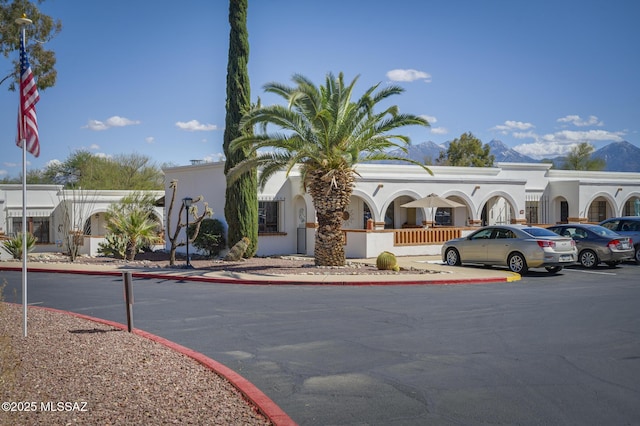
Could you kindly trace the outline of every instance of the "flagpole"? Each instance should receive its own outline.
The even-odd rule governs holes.
[[[21,138],[22,146],[22,291],[23,313],[23,337],[27,337],[27,281],[27,259],[28,255],[27,244],[27,187],[26,181],[27,177],[26,172],[26,148],[27,142],[25,137]],[[14,21],[21,26],[22,36],[22,40],[26,45],[25,36],[25,25],[33,23],[32,21],[24,16]],[[23,127],[21,134],[26,135],[24,127],[24,119],[18,124]]]
[[[27,244],[27,210],[26,206],[27,200],[26,169],[26,139],[22,138],[22,177],[23,175],[22,184],[22,291],[23,313],[23,337],[27,337],[27,259],[28,255]]]

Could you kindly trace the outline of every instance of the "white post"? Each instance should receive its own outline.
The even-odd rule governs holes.
[[[27,337],[27,264],[28,251],[27,250],[27,208],[26,159],[26,139],[22,137],[22,291],[23,313],[23,336]],[[25,29],[24,25],[33,23],[32,21],[24,16],[15,20],[16,23],[21,26],[22,35],[22,39],[26,46]],[[23,127],[21,134],[25,136],[24,121],[24,117],[20,114],[21,119],[19,125]],[[18,108],[22,108],[22,99]]]
[[[26,139],[22,139],[22,221],[22,291],[23,313],[23,336],[27,338],[27,259],[28,255],[27,244],[27,196],[26,173]],[[20,125],[25,126],[23,121]],[[24,27],[23,29],[23,35],[24,33]]]

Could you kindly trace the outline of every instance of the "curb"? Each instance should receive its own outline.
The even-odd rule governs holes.
[[[224,378],[233,386],[253,405],[276,426],[292,426],[297,425],[284,411],[267,396],[254,385],[246,379],[226,366],[198,352],[161,337],[145,331],[134,328],[131,332],[139,336],[156,342],[172,350],[182,354],[196,361],[216,374]],[[93,317],[87,315],[46,307],[30,306],[30,308],[40,309],[68,315],[106,325],[127,331],[127,326],[116,322]]]
[[[289,279],[237,279],[233,278],[177,275],[167,275],[160,273],[124,271],[107,271],[60,269],[34,268],[28,268],[29,272],[93,275],[114,276],[121,276],[123,272],[131,272],[133,278],[148,279],[158,279],[182,281],[204,282],[222,284],[249,285],[293,285],[355,286],[378,286],[421,285],[441,285],[474,284],[509,282],[519,281],[522,277],[518,274],[514,273],[507,277],[475,278],[457,278],[430,280],[421,280],[417,279],[407,280],[373,281],[344,281],[340,280],[330,281],[296,281]],[[0,266],[0,270],[15,271],[22,271],[22,267]]]

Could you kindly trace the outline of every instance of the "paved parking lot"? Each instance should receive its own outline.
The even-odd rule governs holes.
[[[635,424],[640,422],[640,288],[637,278],[640,266],[628,264],[615,269],[601,268],[592,271],[571,267],[554,276],[535,272],[516,282],[471,285],[372,287],[272,286],[238,286],[156,280],[135,280],[135,326],[197,350],[234,369],[263,391],[301,425],[407,424]],[[55,279],[32,272],[30,276],[29,301],[125,323],[121,281],[113,277],[57,275]],[[0,272],[10,283],[4,294],[20,284],[19,272]]]

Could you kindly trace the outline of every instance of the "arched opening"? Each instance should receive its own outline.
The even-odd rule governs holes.
[[[366,229],[368,219],[373,219],[374,217],[368,202],[364,199],[356,195],[351,195],[350,202],[343,215],[342,229],[348,230],[351,229]]]
[[[608,200],[601,195],[593,200],[590,204],[588,209],[587,218],[588,222],[598,223],[606,219],[615,215]]]
[[[481,212],[482,226],[504,224],[510,224],[515,217],[514,209],[510,202],[505,198],[501,196],[493,196],[484,205]]]
[[[622,216],[640,216],[640,197],[636,196],[633,196],[625,202],[623,209]]]
[[[83,225],[83,235],[90,236],[102,236],[106,235],[107,231],[106,226],[106,216],[105,212],[93,212],[85,221]]]

